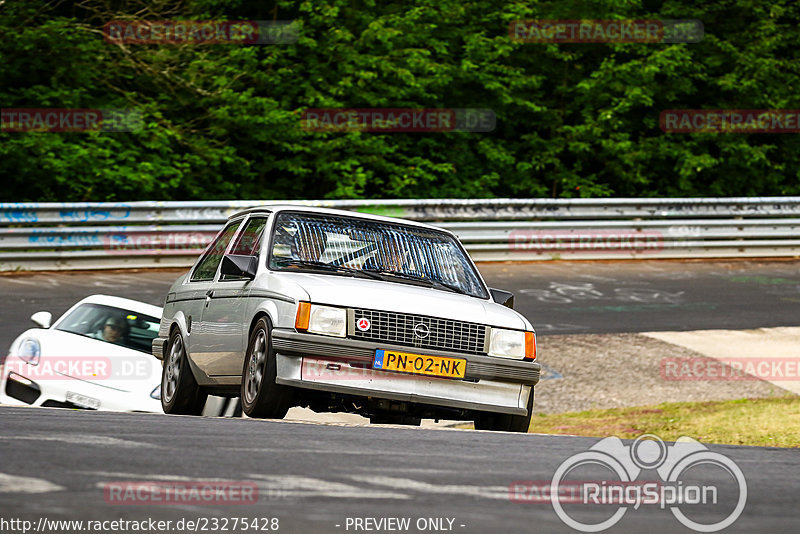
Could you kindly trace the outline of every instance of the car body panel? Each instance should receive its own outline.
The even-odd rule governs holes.
[[[531,325],[519,314],[510,309],[487,300],[467,297],[456,293],[396,282],[383,281],[310,273],[282,273],[288,281],[293,281],[307,293],[309,302],[352,308],[372,309],[377,308],[399,313],[419,314],[468,322],[479,322],[489,325],[502,325],[507,328],[522,329],[532,329]]]
[[[191,339],[190,349],[195,363],[209,376],[241,374],[242,366],[241,355],[244,350],[245,325],[244,324],[247,300],[249,296],[249,282],[229,281],[214,285],[213,293],[205,299],[199,319],[195,324]]]

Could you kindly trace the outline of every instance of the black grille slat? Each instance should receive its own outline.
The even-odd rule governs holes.
[[[364,318],[368,319],[371,325],[369,330],[362,331],[355,327],[353,337],[359,339],[383,341],[418,348],[439,349],[474,354],[484,354],[484,342],[486,334],[486,326],[478,324],[433,317],[375,310],[354,309],[355,321]],[[415,335],[414,327],[421,323],[429,327],[429,336],[423,339]]]

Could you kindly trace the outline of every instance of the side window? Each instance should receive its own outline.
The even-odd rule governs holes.
[[[240,255],[257,256],[259,252],[262,237],[262,233],[267,221],[267,218],[253,218],[248,221],[247,225],[237,239],[231,251],[231,254]]]
[[[226,249],[236,230],[239,225],[238,221],[227,226],[206,251],[203,257],[196,267],[191,276],[190,281],[192,282],[213,280],[219,265],[220,264]]]
[[[267,218],[251,218],[248,222],[244,229],[239,235],[232,248],[229,254],[237,255],[254,256],[258,256],[260,248],[263,231],[267,221]],[[244,277],[228,275],[222,275],[220,279],[222,281],[240,280]]]

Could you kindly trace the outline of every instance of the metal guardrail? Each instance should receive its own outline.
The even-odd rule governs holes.
[[[476,261],[520,261],[562,259],[614,259],[760,257],[800,257],[800,197],[769,197],[765,198],[597,199],[469,199],[294,201],[287,204],[329,207],[424,221],[455,231]],[[39,203],[0,203],[0,271],[117,268],[185,267],[191,263],[231,214],[268,201],[209,201],[201,202]]]

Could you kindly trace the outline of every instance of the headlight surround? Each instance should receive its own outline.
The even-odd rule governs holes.
[[[311,333],[340,337],[346,337],[347,315],[347,309],[321,305],[302,303],[298,310],[298,320],[295,325],[300,329],[304,329]],[[303,323],[306,321],[300,320],[300,316],[307,313],[307,326]]]
[[[16,355],[31,365],[38,365],[41,354],[41,348],[38,340],[31,338],[25,338],[19,343]]]
[[[491,328],[489,351],[490,356],[520,360],[524,359],[529,360],[535,360],[536,356],[535,345],[535,334],[531,332],[498,328]]]

